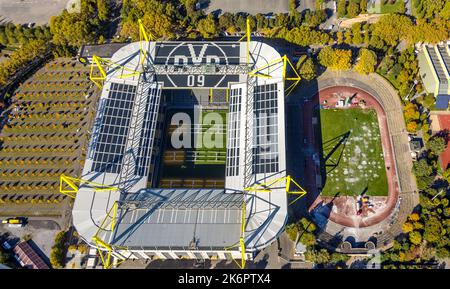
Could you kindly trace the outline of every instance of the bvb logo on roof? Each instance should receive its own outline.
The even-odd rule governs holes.
[[[187,86],[192,87],[203,87],[207,84],[206,86],[215,86],[220,83],[225,79],[226,75],[224,75],[217,79],[217,75],[214,77],[214,65],[228,65],[229,63],[228,59],[229,57],[224,50],[226,48],[220,46],[215,43],[190,43],[182,42],[173,48],[168,54],[165,61],[165,65],[185,66],[183,65],[199,66],[203,65],[210,66],[211,71],[208,74],[208,69],[206,69],[205,73],[194,76],[195,75],[187,75]],[[166,75],[172,83],[176,82],[172,75]],[[209,78],[208,75],[212,75]]]

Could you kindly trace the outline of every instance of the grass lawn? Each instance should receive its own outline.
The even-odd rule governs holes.
[[[356,196],[365,191],[367,195],[378,196],[386,196],[388,192],[387,179],[378,123],[376,112],[371,109],[364,109],[355,108],[351,109],[320,109],[320,117],[322,141],[322,161],[323,189],[322,194],[326,196],[333,196],[338,192],[342,195],[347,195]]]
[[[391,14],[394,13],[400,13],[400,12],[402,5],[402,1],[404,0],[399,0],[392,4],[370,5],[368,7],[368,13]]]

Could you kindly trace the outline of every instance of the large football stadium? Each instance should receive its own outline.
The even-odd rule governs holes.
[[[262,42],[252,41],[248,38],[245,42],[167,42],[141,41],[121,46],[108,60],[92,55],[88,61],[92,62],[91,78],[102,90],[79,187],[74,185],[77,180],[62,175],[61,184],[65,193],[77,192],[73,209],[73,222],[80,236],[91,245],[105,252],[102,260],[106,268],[127,258],[165,259],[234,259],[239,266],[245,266],[245,260],[252,259],[255,252],[271,244],[281,233],[287,220],[288,193],[301,196],[305,193],[286,173],[284,95],[300,80],[286,56],[282,56],[272,47]]]

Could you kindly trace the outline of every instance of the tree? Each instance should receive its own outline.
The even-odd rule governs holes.
[[[334,49],[328,46],[322,49],[319,53],[318,57],[320,64],[324,66],[333,70],[347,70],[351,68],[351,63],[352,55],[351,50]]]
[[[359,4],[360,4],[360,9],[361,13],[366,13],[367,11],[368,1],[366,0],[361,0]]]
[[[307,58],[301,66],[299,70],[299,73],[302,78],[308,81],[309,81],[315,78],[316,76],[316,66],[312,58]]]
[[[137,21],[140,17],[145,28],[153,34],[157,38],[173,39],[178,35],[182,35],[183,32],[187,32],[187,30],[180,31],[181,27],[176,25],[179,23],[177,16],[178,10],[171,1],[143,0],[124,1],[121,15],[122,17],[120,35],[124,37],[130,37],[135,40],[139,40],[139,27]],[[202,15],[195,13],[195,22],[193,17],[191,18],[194,25],[196,20],[196,19]]]
[[[291,14],[293,14],[297,7],[297,0],[289,0],[288,4],[289,6],[289,10]]]
[[[415,175],[419,177],[424,176],[430,176],[433,172],[433,168],[432,166],[428,164],[427,159],[423,158],[413,163],[413,171]]]
[[[413,224],[409,222],[405,222],[402,227],[403,232],[406,233],[412,232],[414,228]]]
[[[7,263],[9,258],[9,254],[8,254],[1,249],[0,250],[0,264],[4,264]]]
[[[290,239],[295,242],[296,240],[297,235],[299,231],[298,230],[298,225],[294,223],[286,225],[286,229],[285,230],[289,238]]]
[[[445,5],[441,11],[440,14],[440,16],[444,19],[450,20],[450,3],[448,0]]]
[[[450,183],[450,168],[448,168],[443,172],[442,177]]]
[[[98,16],[98,17],[100,21],[104,21],[108,20],[110,13],[110,7],[111,5],[110,0],[97,0]]]
[[[416,222],[420,220],[420,215],[417,213],[411,213],[408,217],[409,220],[413,222]]]
[[[325,46],[327,47],[322,48],[319,53],[318,58],[320,64],[325,67],[329,67],[333,64],[334,58],[334,49],[329,46]]]
[[[50,261],[51,265],[55,268],[61,268],[64,266],[65,254],[65,244],[67,237],[67,232],[63,231],[61,231],[56,235],[53,247],[52,247],[50,255]]]
[[[344,34],[344,43],[348,44],[349,45],[353,44],[352,43],[352,34],[351,30],[346,30]]]
[[[352,33],[353,37],[352,40],[353,44],[358,45],[362,43],[363,41],[363,39],[361,33],[361,27],[360,23],[354,23],[356,24],[352,25]]]
[[[411,19],[404,15],[392,14],[388,14],[381,17],[377,22],[372,25],[372,37],[378,37],[385,43],[391,46],[396,46],[399,40],[402,39],[406,40],[410,43],[412,43],[414,34],[414,27]]]
[[[362,48],[361,50],[360,48],[358,59],[354,69],[358,72],[362,74],[367,74],[372,73],[375,71],[375,67],[377,63],[377,59],[376,54],[372,51],[368,49]]]
[[[224,30],[228,30],[230,27],[234,26],[233,15],[230,13],[228,12],[221,14],[218,20],[219,25],[220,29]]]
[[[214,37],[218,35],[218,28],[215,21],[213,14],[209,14],[206,18],[202,19],[198,22],[197,28],[204,38],[210,38]]]
[[[447,143],[444,137],[439,136],[435,136],[428,141],[427,146],[431,153],[435,155],[439,155],[446,149]]]
[[[345,16],[347,13],[346,7],[347,5],[347,1],[345,0],[338,0],[337,7],[337,13],[339,18],[345,17]]]
[[[409,235],[409,239],[412,244],[417,245],[421,244],[422,240],[422,236],[421,236],[420,232],[416,231],[411,231]]]
[[[344,36],[342,31],[338,31],[336,34],[336,36],[337,40],[336,40],[338,45],[341,45],[344,41]]]
[[[436,217],[430,216],[426,222],[425,225],[424,233],[423,237],[426,241],[431,243],[435,243],[440,240],[442,231],[442,225],[440,221]]]
[[[318,251],[314,249],[312,250],[308,250],[305,254],[305,259],[308,261],[318,264],[326,264],[330,262],[331,258],[330,254],[329,253],[326,249],[322,249]]]
[[[407,103],[404,107],[404,116],[407,121],[411,120],[415,120],[419,119],[420,115],[420,113],[416,105],[412,103]]]
[[[359,15],[360,11],[360,7],[359,4],[353,1],[352,0],[348,6],[347,11],[349,17],[352,18],[353,18]]]
[[[300,239],[299,239],[301,243],[308,247],[314,246],[316,243],[316,239],[314,235],[314,234],[308,232],[304,232],[300,234]]]

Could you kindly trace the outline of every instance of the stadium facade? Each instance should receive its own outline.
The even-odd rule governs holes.
[[[287,220],[285,133],[285,96],[286,62],[273,47],[261,42],[146,42],[142,41],[123,46],[112,55],[110,68],[106,71],[81,179],[91,182],[79,186],[73,209],[73,222],[80,236],[93,247],[110,251],[118,260],[130,258],[163,259],[252,259],[256,252],[271,244],[281,233]],[[170,105],[176,105],[178,101],[169,102],[166,94],[178,90],[226,91],[227,123],[227,140],[224,188],[158,188],[155,180],[161,155],[162,127],[164,123],[163,111]],[[248,189],[262,183],[271,184],[277,185],[261,191]],[[215,104],[196,99],[197,104],[205,107]]]

